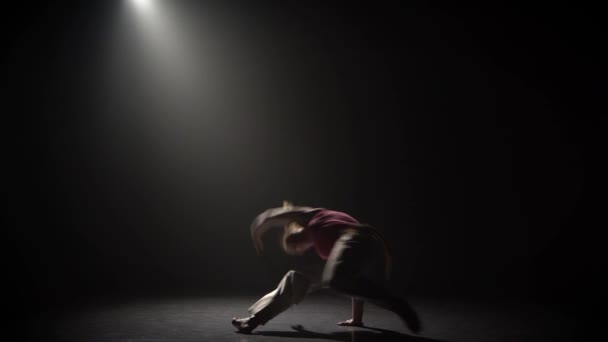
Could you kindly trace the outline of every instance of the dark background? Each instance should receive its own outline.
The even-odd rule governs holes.
[[[598,9],[551,6],[547,8],[450,8],[353,5],[346,7],[282,2],[259,4],[173,1],[169,15],[187,33],[178,44],[188,49],[175,64],[186,69],[186,81],[168,81],[172,72],[149,60],[156,52],[141,45],[132,14],[118,1],[9,5],[3,12],[3,44],[5,169],[5,269],[10,298],[17,310],[32,314],[51,308],[97,300],[167,295],[261,294],[273,287],[293,260],[280,254],[270,235],[268,254],[257,258],[250,242],[249,223],[258,213],[287,199],[299,204],[344,211],[383,230],[395,252],[394,284],[414,296],[480,296],[535,300],[559,309],[578,310],[600,285],[597,277],[606,267],[599,231],[605,229],[602,164],[605,154],[605,31]]]

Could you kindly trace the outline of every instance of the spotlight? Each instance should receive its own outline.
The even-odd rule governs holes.
[[[136,8],[144,10],[150,7],[153,0],[129,0]]]

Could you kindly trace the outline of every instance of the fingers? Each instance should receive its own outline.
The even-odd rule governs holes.
[[[338,324],[336,325],[343,326],[353,326],[358,327],[363,326],[363,322],[356,322],[351,319],[348,320],[336,323]]]

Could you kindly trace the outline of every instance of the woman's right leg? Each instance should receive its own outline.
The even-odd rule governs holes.
[[[253,316],[241,319],[233,319],[232,323],[240,332],[250,332],[259,325],[263,325],[276,316],[287,309],[293,304],[298,304],[304,297],[311,287],[311,281],[302,273],[291,270],[283,277],[276,289],[267,294],[261,298],[248,309],[249,313]]]
[[[308,278],[301,273],[290,269],[282,279],[276,289],[261,298],[248,309],[249,313],[259,318],[262,325],[290,307],[293,304],[298,304],[304,297],[308,291],[310,286],[310,282]]]

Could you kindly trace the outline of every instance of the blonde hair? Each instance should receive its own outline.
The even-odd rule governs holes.
[[[302,231],[304,227],[295,221],[291,221],[283,226],[284,230],[281,240],[281,245],[283,249],[287,254],[292,255],[301,255],[303,251],[299,249],[297,245],[291,244],[287,242],[288,237],[295,233]],[[294,207],[293,203],[285,200],[284,199],[282,207],[284,209],[290,209]]]

